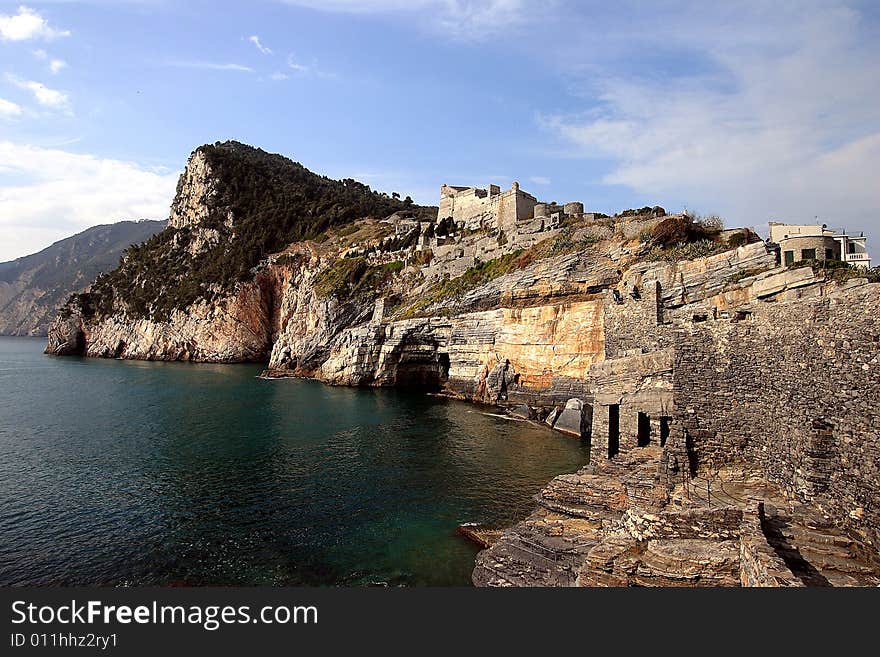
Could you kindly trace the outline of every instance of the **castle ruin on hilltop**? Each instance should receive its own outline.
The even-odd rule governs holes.
[[[511,188],[502,192],[498,185],[489,185],[487,189],[441,185],[438,221],[448,217],[467,230],[496,228],[508,234],[535,233],[558,227],[566,217],[582,217],[584,213],[583,203],[577,202],[567,203],[563,206],[539,202],[535,197],[521,189],[518,182],[513,182]]]
[[[561,205],[554,202],[543,202],[520,188],[519,182],[513,182],[510,189],[502,191],[500,186],[490,184],[486,188],[442,185],[436,220],[431,221],[396,215],[389,219],[395,226],[395,239],[402,243],[413,237],[415,251],[430,255],[422,272],[427,282],[456,278],[473,267],[519,250],[525,250],[540,242],[558,237],[567,226],[575,223],[588,226],[608,218],[601,213],[585,212],[583,202],[567,202]],[[666,213],[661,207],[647,209],[651,218],[663,217]]]

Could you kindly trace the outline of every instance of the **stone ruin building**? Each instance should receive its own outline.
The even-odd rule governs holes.
[[[489,185],[487,189],[441,185],[438,220],[449,218],[466,230],[477,230],[483,228],[496,228],[511,235],[536,233],[559,227],[565,217],[583,217],[584,205],[578,202],[567,203],[563,206],[539,202],[534,196],[520,189],[519,183],[513,181],[511,189],[502,192],[498,185]]]
[[[575,474],[560,475],[536,496],[537,508],[528,518],[506,530],[478,555],[473,583],[487,586],[580,585],[676,585],[839,586],[880,585],[880,316],[880,285],[851,275],[841,282],[810,266],[787,268],[777,243],[764,241],[747,228],[721,231],[712,256],[653,259],[643,236],[660,223],[683,218],[652,207],[608,217],[584,212],[582,204],[547,205],[513,185],[510,190],[443,186],[436,220],[391,216],[393,251],[382,258],[417,258],[421,283],[407,292],[412,299],[476,266],[557,237],[576,247],[556,254],[550,249],[529,264],[422,307],[418,314],[397,314],[380,298],[367,322],[346,328],[335,337],[316,372],[324,382],[349,385],[429,385],[453,397],[505,407],[510,414],[582,439],[590,445],[590,463]],[[273,362],[285,367],[285,354],[277,344]]]
[[[491,260],[518,249],[525,249],[558,234],[568,220],[592,221],[603,215],[584,212],[584,204],[580,202],[568,202],[563,205],[538,201],[534,196],[522,190],[517,182],[513,182],[509,190],[502,191],[498,185],[490,185],[486,188],[441,185],[437,221],[419,221],[409,218],[393,217],[398,240],[411,233],[418,235],[415,247],[416,251],[431,252],[431,264],[423,271],[427,281],[432,282],[444,277],[455,278],[477,264]]]
[[[759,241],[719,255],[676,264],[642,263],[624,272],[619,284],[603,291],[604,358],[592,363],[582,380],[583,393],[563,404],[559,399],[545,422],[552,425],[565,417],[564,430],[591,442],[591,464],[575,474],[559,476],[537,496],[538,509],[480,554],[473,578],[477,585],[629,585],[880,586],[880,415],[877,410],[880,399],[880,286],[859,278],[839,285],[806,268],[789,270],[779,265],[774,247]],[[505,392],[521,416],[535,419],[541,396],[513,384]]]

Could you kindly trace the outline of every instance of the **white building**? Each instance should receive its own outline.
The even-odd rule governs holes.
[[[844,230],[834,234],[834,239],[840,243],[841,259],[851,265],[866,268],[871,268],[871,259],[866,247],[866,238],[862,232],[859,236],[848,235]]]
[[[769,240],[780,245],[781,264],[787,266],[802,260],[840,260],[854,266],[871,268],[871,259],[866,247],[867,239],[862,232],[857,236],[847,234],[845,230],[835,231],[828,228],[826,224],[791,224],[769,221]]]

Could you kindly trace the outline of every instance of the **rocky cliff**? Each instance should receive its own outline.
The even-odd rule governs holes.
[[[288,313],[300,309],[314,318],[300,348],[321,339],[320,326],[334,332],[363,316],[359,296],[351,303],[337,302],[331,295],[319,303],[310,292],[312,280],[324,264],[336,259],[336,252],[320,246],[336,227],[373,216],[384,217],[398,210],[414,216],[423,208],[374,192],[354,180],[334,181],[313,173],[293,161],[234,142],[203,146],[192,154],[178,184],[167,228],[144,244],[128,250],[119,268],[99,277],[87,292],[72,297],[49,332],[48,353],[143,359],[230,362],[268,360],[277,334],[288,332]],[[317,308],[305,310],[314,301]]]
[[[99,274],[116,267],[121,256],[129,246],[143,242],[164,228],[166,222],[154,221],[124,221],[113,224],[96,226],[53,244],[40,252],[8,262],[0,263],[0,335],[45,335],[58,310],[72,293],[84,291]]]
[[[691,218],[650,207],[612,217],[583,213],[560,220],[523,223],[522,233],[505,233],[489,223],[480,229],[465,229],[437,216],[436,210],[376,193],[352,180],[335,181],[316,175],[290,160],[233,142],[197,148],[180,178],[167,229],[142,246],[128,250],[121,267],[99,278],[87,293],[73,297],[50,331],[48,353],[144,359],[211,361],[267,361],[272,376],[313,376],[338,385],[427,385],[464,398],[487,402],[505,401],[549,407],[590,394],[587,382],[590,367],[627,347],[621,333],[620,299],[639,295],[647,280],[663,288],[661,303],[670,319],[709,308],[726,310],[749,303],[753,281],[775,266],[775,255],[749,231],[704,232]],[[682,243],[700,248],[681,251]]]
[[[487,585],[790,585],[875,583],[880,581],[877,553],[880,522],[872,501],[879,484],[874,399],[858,399],[878,387],[876,285],[848,266],[809,262],[780,267],[778,250],[747,229],[722,230],[718,223],[650,207],[609,216],[583,212],[582,204],[536,204],[533,213],[502,228],[490,214],[469,225],[348,180],[331,182],[288,160],[234,142],[197,148],[180,179],[167,230],[127,252],[119,268],[98,278],[88,291],[70,298],[49,331],[48,353],[147,359],[268,363],[267,377],[308,376],[338,385],[426,387],[463,399],[501,405],[512,414],[590,441],[592,464],[578,474],[561,476],[541,493],[537,512],[505,533],[479,557],[474,582]]]

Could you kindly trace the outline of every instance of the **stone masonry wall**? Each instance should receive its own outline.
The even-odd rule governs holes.
[[[674,401],[679,422],[670,444],[686,452],[693,469],[706,471],[726,462],[754,463],[795,498],[816,504],[839,524],[880,546],[880,419],[876,412],[880,397],[880,284],[865,284],[818,297],[783,303],[762,304],[748,320],[697,323],[678,330],[674,370]]]
[[[640,412],[647,416],[649,423],[647,437],[649,443],[660,444],[661,418],[672,418],[674,414],[672,380],[673,350],[668,348],[644,354],[640,352],[614,359],[593,363],[589,372],[594,408],[591,433],[591,450],[596,458],[609,455],[609,407],[615,404],[618,408],[618,450],[623,453],[638,446]]]
[[[670,345],[672,335],[666,326],[658,325],[658,302],[659,284],[654,280],[643,285],[636,291],[626,289],[622,292],[617,289],[604,291],[605,309],[605,346],[607,358],[612,359],[632,350],[647,351],[659,349]]]

